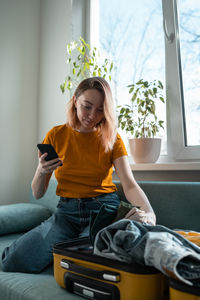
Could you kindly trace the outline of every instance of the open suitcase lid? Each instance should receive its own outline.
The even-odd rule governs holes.
[[[138,264],[139,263],[128,263],[122,262],[93,254],[93,246],[90,244],[89,237],[83,237],[81,238],[73,239],[68,241],[55,244],[53,248],[53,253],[58,254],[69,257],[76,258],[74,259],[86,260],[90,262],[97,263],[103,265],[108,266],[112,268],[119,269],[130,273],[139,274],[153,274],[161,272],[152,267],[147,266]]]

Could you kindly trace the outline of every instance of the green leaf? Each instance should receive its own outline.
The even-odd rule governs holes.
[[[81,73],[81,69],[80,69],[77,74],[77,77],[79,77]]]
[[[110,69],[110,73],[112,71],[113,67],[113,62],[111,62]]]
[[[147,89],[144,93],[144,95],[147,99],[149,95],[149,91]]]
[[[127,86],[128,88],[133,87],[133,89],[135,85],[133,84],[131,84]]]
[[[140,85],[144,83],[142,78],[141,81],[140,79],[137,83],[136,81],[136,85]]]
[[[158,79],[159,86],[162,90],[163,89],[163,85],[161,81],[159,80]]]
[[[133,93],[133,97],[131,99],[132,103],[133,102],[136,100],[137,96],[136,92],[134,95]]]
[[[64,84],[59,86],[61,87],[60,88],[63,94],[65,91]]]
[[[134,89],[134,87],[132,87],[129,89],[129,93],[132,93]]]
[[[157,88],[155,87],[154,86],[153,90],[154,96],[157,92]]]

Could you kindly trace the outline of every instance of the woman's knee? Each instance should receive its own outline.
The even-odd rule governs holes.
[[[11,272],[40,273],[53,259],[53,254],[49,250],[49,246],[45,240],[46,232],[42,234],[37,227],[32,230],[24,234],[18,239],[11,244],[10,246],[5,248],[3,252],[1,262],[2,266],[2,270],[6,272]]]
[[[52,263],[53,259],[53,254],[51,253],[40,253],[40,251],[37,252],[37,256],[35,251],[32,252],[27,249],[27,252],[21,251],[20,248],[13,249],[12,244],[11,246],[4,249],[2,256],[1,264],[2,266],[2,270],[5,272],[12,272],[33,273],[39,273],[51,263]]]

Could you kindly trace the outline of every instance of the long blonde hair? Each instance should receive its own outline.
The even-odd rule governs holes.
[[[77,99],[82,93],[89,89],[95,89],[99,91],[103,95],[104,99],[103,112],[104,110],[104,117],[101,123],[97,125],[97,130],[99,131],[102,143],[105,149],[105,152],[112,150],[116,139],[117,131],[117,122],[114,105],[113,101],[112,94],[110,87],[106,80],[100,77],[92,77],[84,80],[79,84],[75,91],[73,96],[68,104],[67,115],[67,124],[74,129],[76,129],[80,126],[80,122],[78,118],[74,102],[74,97]]]

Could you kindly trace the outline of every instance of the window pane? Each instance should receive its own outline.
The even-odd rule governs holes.
[[[185,116],[186,126],[187,146],[200,145],[200,4],[199,0],[182,0],[178,2],[179,6],[179,14],[180,18],[179,23],[181,55],[182,70],[183,84],[184,98]]]
[[[91,40],[98,39],[98,43],[97,47],[100,48],[100,53],[107,57],[111,58],[114,62],[115,67],[112,78],[113,85],[112,88],[114,96],[118,105],[128,103],[130,98],[127,86],[141,79],[152,81],[155,79],[161,80],[164,85],[165,79],[164,54],[164,39],[162,25],[162,11],[161,0],[146,0],[138,1],[128,0],[124,1],[116,0],[98,0],[98,10],[93,13],[99,23],[96,32],[93,31],[93,35]],[[166,116],[165,105],[160,105],[157,109],[158,118],[164,121],[166,127]],[[161,131],[162,143],[162,153],[166,153],[166,130]]]

